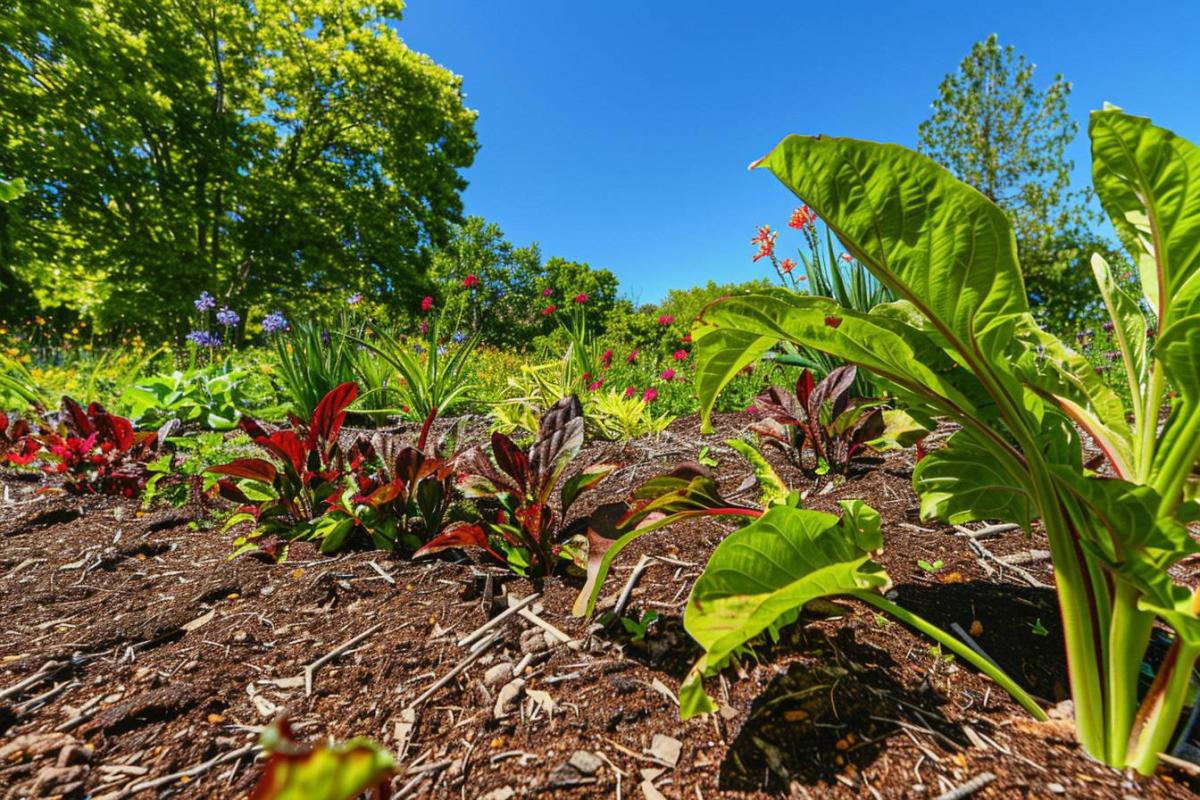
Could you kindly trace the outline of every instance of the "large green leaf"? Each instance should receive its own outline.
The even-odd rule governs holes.
[[[263,745],[270,753],[262,775],[251,796],[252,800],[351,800],[371,788],[383,786],[395,771],[394,758],[386,749],[367,738],[359,737],[343,743],[309,748],[301,746],[292,741],[286,726],[273,725],[263,732]]]
[[[1027,530],[1038,514],[1023,475],[1014,475],[1006,470],[1003,463],[996,459],[993,450],[968,431],[960,431],[949,438],[945,447],[928,453],[918,462],[913,473],[913,485],[921,500],[920,512],[923,519],[938,519],[953,525],[982,520],[1001,520],[1019,524]]]
[[[1200,148],[1168,130],[1152,124],[1149,119],[1126,114],[1116,107],[1092,112],[1089,129],[1092,145],[1094,186],[1102,204],[1125,243],[1134,247],[1132,254],[1139,267],[1143,289],[1162,330],[1179,318],[1200,312]]]
[[[899,146],[850,139],[791,136],[786,138],[755,166],[766,167],[799,196],[825,221],[854,256],[898,296],[911,302],[966,355],[977,351],[976,342],[991,328],[1003,328],[1006,317],[1028,311],[1012,228],[1004,212],[987,198],[926,157]],[[994,347],[1003,343],[1003,338],[986,337]]]
[[[681,710],[684,717],[713,708],[703,693],[701,678],[722,668],[732,653],[764,632],[794,621],[804,604],[819,598],[884,587],[890,582],[882,568],[871,560],[870,553],[882,546],[879,514],[859,501],[843,501],[844,516],[780,506],[772,507],[760,519],[729,535],[714,551],[703,573],[695,584],[685,612],[684,625],[706,652],[680,690]]]

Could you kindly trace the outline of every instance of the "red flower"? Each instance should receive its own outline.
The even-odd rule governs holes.
[[[671,368],[668,368],[662,372],[661,377],[664,381],[670,381],[674,379],[675,375],[675,371]]]
[[[797,265],[795,261],[785,258],[780,262],[779,266],[782,271],[790,274]]]
[[[681,342],[687,344],[692,342],[692,337],[690,333],[685,335],[681,338]]]
[[[626,362],[629,364],[635,363],[638,355],[639,350],[635,350],[631,351],[626,358]]]
[[[653,387],[649,387],[643,392],[642,399],[644,402],[649,403],[655,400],[658,394],[656,389]]]
[[[636,388],[633,386],[628,386],[624,392],[624,397],[628,399],[633,397],[636,392]]]
[[[464,287],[469,288],[473,288],[478,285],[479,281],[478,277],[473,274],[469,274],[464,278],[463,283]]]
[[[687,360],[688,354],[686,350],[681,349],[676,351],[675,350],[673,357],[676,362]]]
[[[602,361],[603,365],[606,370],[610,368],[611,362],[614,354],[612,349],[608,349],[602,356]]]
[[[817,218],[815,213],[808,205],[804,205],[794,210],[788,223],[789,227],[799,230],[801,230],[813,224]]]
[[[590,391],[595,391],[601,388],[604,382],[604,378],[602,378],[590,384],[588,387]]]
[[[757,228],[756,236],[751,239],[751,244],[759,244],[774,243],[775,235],[771,230],[769,225],[764,225]]]
[[[543,309],[541,313],[545,316],[548,316],[552,314],[557,310],[555,305],[551,304]]]
[[[754,369],[754,364],[752,363],[743,367],[742,372],[749,374],[753,373]]]
[[[433,309],[434,302],[432,296],[427,296],[423,298],[421,304],[421,308],[423,312],[428,312]]]
[[[672,315],[665,314],[658,317],[658,324],[661,326],[668,326],[674,323],[675,319]]]
[[[824,321],[826,326],[837,329],[842,323],[843,319],[833,316],[827,316]]]
[[[580,293],[575,296],[574,301],[577,304],[586,304],[588,301],[588,295],[585,293]]]

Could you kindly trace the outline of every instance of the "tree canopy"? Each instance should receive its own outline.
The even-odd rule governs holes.
[[[106,328],[130,326],[176,334],[186,328],[191,298],[206,290],[255,317],[274,309],[322,311],[345,296],[328,289],[360,290],[382,301],[422,285],[433,249],[446,243],[461,214],[462,171],[476,153],[475,112],[465,108],[460,78],[407,47],[395,30],[404,5],[397,0],[364,4],[350,0],[88,0],[0,0],[0,176],[25,178],[28,193],[0,209],[0,238],[6,263],[0,274],[0,318],[19,312],[18,299],[32,295],[43,309],[61,306]]]
[[[919,148],[1004,209],[1013,223],[1029,298],[1039,315],[1060,326],[1075,322],[1096,308],[1089,259],[1094,250],[1113,255],[1111,245],[1093,231],[1097,216],[1089,208],[1090,192],[1070,190],[1070,174],[1075,164],[1065,155],[1079,128],[1067,113],[1071,84],[1059,74],[1042,90],[1035,81],[1036,66],[1009,46],[1001,46],[995,34],[976,44],[954,72],[943,78],[931,117],[919,125]]]

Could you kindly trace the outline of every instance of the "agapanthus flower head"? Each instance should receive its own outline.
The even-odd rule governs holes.
[[[463,286],[469,289],[478,286],[479,281],[478,277],[474,274],[468,274],[463,280]]]
[[[663,314],[658,317],[658,324],[661,326],[668,326],[674,323],[675,319],[673,315],[667,314]]]
[[[779,268],[785,273],[790,274],[795,268],[797,264],[794,260],[786,258],[779,263]]]
[[[456,344],[462,344],[467,338],[467,334],[461,331],[457,331],[452,336],[452,341]]]
[[[227,307],[223,307],[216,315],[216,321],[221,325],[225,327],[232,327],[237,325],[240,321],[240,317],[237,312]]]
[[[432,310],[434,303],[432,296],[427,296],[422,299],[421,304],[421,310],[424,312],[428,312]]]
[[[628,364],[632,364],[636,362],[638,355],[639,350],[635,349],[630,352],[626,357],[626,361]]]
[[[804,205],[794,210],[789,220],[788,226],[798,230],[802,230],[815,222],[817,216],[813,210],[807,205]]]
[[[557,309],[555,305],[552,304],[545,307],[542,311],[543,316],[549,316],[553,314]]]
[[[574,298],[574,302],[581,305],[587,303],[589,299],[588,295],[585,293],[578,293]]]
[[[649,387],[642,393],[642,400],[647,403],[653,402],[657,398],[658,394],[657,390],[653,387]]]
[[[665,381],[672,381],[675,377],[675,370],[672,368],[666,368],[661,374],[661,378]]]
[[[289,329],[289,323],[281,312],[276,311],[265,316],[262,322],[262,329],[264,334],[272,334],[281,332]]]
[[[543,290],[542,295],[544,297],[550,297],[553,295],[554,291],[552,288],[548,287]]]
[[[688,357],[688,351],[681,349],[674,351],[673,357],[676,362],[685,361]]]
[[[196,330],[189,333],[186,338],[199,347],[217,348],[221,346],[220,337],[216,334],[201,330]]]
[[[215,298],[207,291],[202,291],[198,299],[193,302],[197,310],[201,312],[205,312],[214,309],[216,306]]]
[[[362,292],[355,292],[347,298],[347,303],[352,306],[355,306],[359,304],[364,300]]]

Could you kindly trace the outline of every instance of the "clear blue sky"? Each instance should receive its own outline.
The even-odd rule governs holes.
[[[1041,85],[1060,72],[1075,84],[1070,109],[1082,128],[1072,152],[1078,182],[1087,181],[1086,113],[1107,100],[1200,141],[1200,0],[1150,0],[1141,3],[1070,0],[983,2],[733,2],[533,0],[411,0],[398,30],[409,45],[463,76],[468,105],[479,111],[480,153],[467,173],[466,212],[498,222],[513,243],[539,242],[544,252],[614,270],[626,295],[641,302],[657,301],[669,288],[769,275],[751,260],[753,227],[764,222],[783,229],[795,200],[770,175],[745,168],[787,133],[845,135],[915,145],[917,124],[927,116],[939,82],[967,54],[973,42],[995,32],[1036,64]]]

